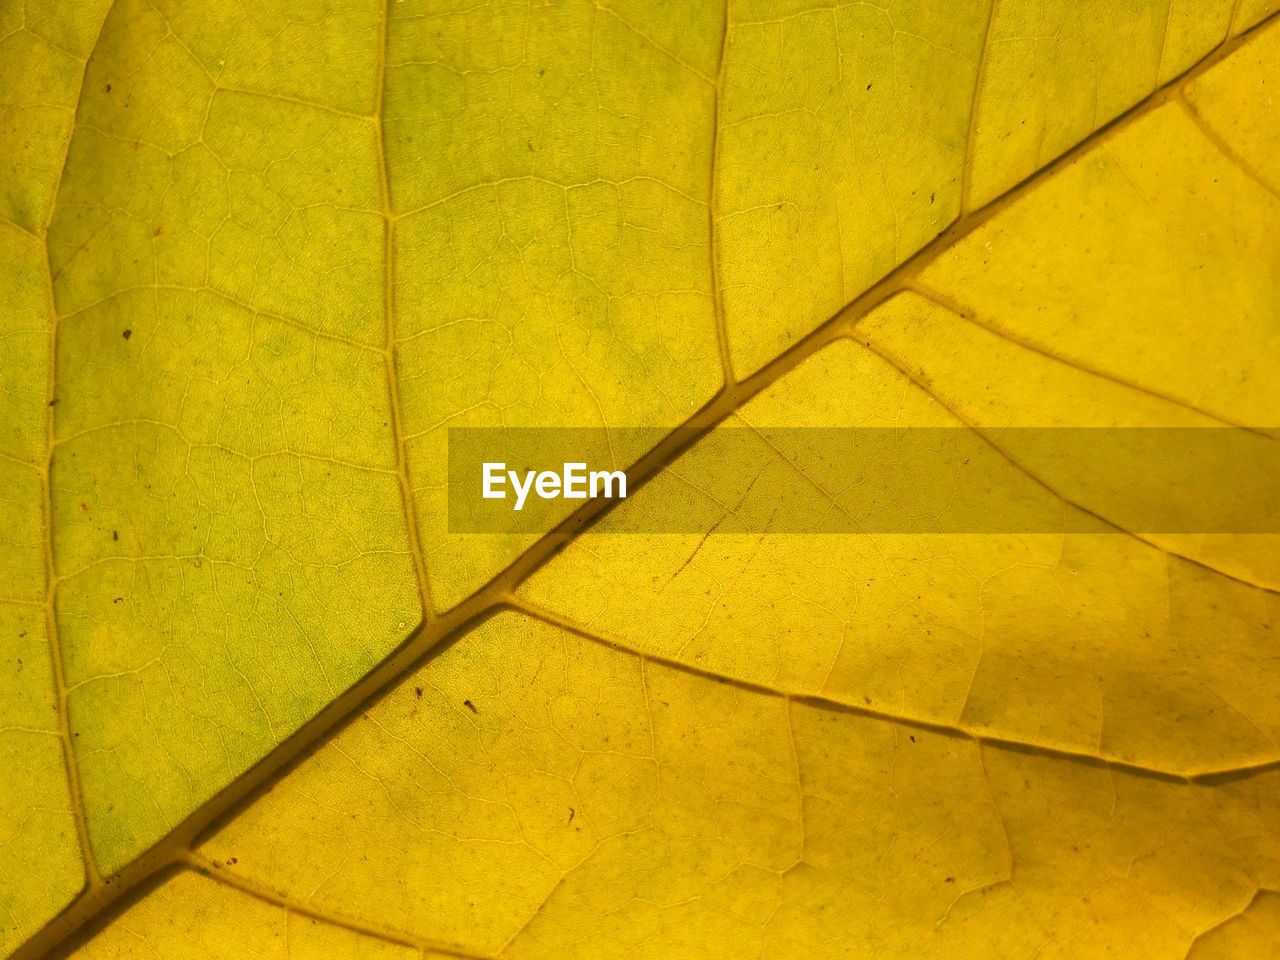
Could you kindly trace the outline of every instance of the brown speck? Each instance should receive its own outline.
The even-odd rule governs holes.
[[[863,697],[865,705],[870,705],[872,702],[871,697],[863,695],[865,696]]]
[[[478,710],[472,702],[468,699],[464,701],[464,705],[474,714],[478,714]]]
[[[153,234],[154,237],[158,237],[162,235],[164,231],[163,226],[157,226],[154,231]]]
[[[954,883],[956,878],[952,877],[949,876],[945,878],[945,882],[948,883]]]
[[[573,807],[569,807],[569,814],[568,823],[572,823],[576,813],[575,809]]]
[[[128,340],[131,338],[132,333],[131,329],[127,329],[123,330],[122,335],[123,339]]]
[[[109,82],[105,87],[105,92],[110,93],[112,90],[112,86]]]
[[[123,602],[124,598],[122,597],[117,597],[112,600],[113,604],[117,604],[121,602]]]
[[[58,402],[58,398],[52,398],[48,403],[48,407],[52,407],[56,406]]]
[[[423,695],[423,691],[422,687],[419,686],[415,687],[415,696],[420,699]]]
[[[916,742],[914,735],[910,735],[909,738],[912,743]]]
[[[140,148],[140,141],[135,140],[132,144],[132,148],[135,152]]]
[[[113,530],[112,535],[113,541],[118,541],[119,537],[118,536],[118,531]]]
[[[80,505],[82,510],[83,511],[87,512],[88,509],[87,504],[82,502]]]

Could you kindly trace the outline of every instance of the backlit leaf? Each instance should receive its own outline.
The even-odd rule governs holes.
[[[1273,438],[1280,377],[1280,128],[1274,100],[1280,33],[1257,0],[1094,2],[677,3],[671,0],[489,4],[0,0],[0,590],[0,955],[123,957],[1001,956],[1269,957],[1280,939],[1280,681],[1277,536],[1134,534],[1102,505],[1079,501],[1009,426],[1246,427]],[[678,427],[968,427],[1008,460],[1020,497],[1063,515],[1061,534],[680,534],[461,535],[446,526],[450,427]],[[641,518],[662,511],[715,455],[714,439],[648,453],[617,431],[610,457],[648,481],[613,513]],[[823,484],[805,449],[777,449],[778,466]],[[768,485],[726,477],[738,504],[769,505]]]

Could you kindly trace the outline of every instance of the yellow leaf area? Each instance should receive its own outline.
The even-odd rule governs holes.
[[[1280,36],[1263,1],[839,3],[614,0],[503,4],[0,0],[0,759],[0,955],[102,957],[1272,957],[1280,948],[1280,552],[1276,536],[1136,536],[1104,505],[1076,501],[1006,426],[1240,426],[1273,436],[1280,385],[1280,125],[1274,103]],[[465,426],[681,426],[711,431],[688,451],[613,449],[646,483],[612,515],[659,513],[714,461],[717,426],[968,426],[1006,457],[1020,497],[1062,511],[1057,535],[618,535],[602,524],[577,540],[447,533],[447,430]],[[842,509],[842,491],[802,449],[776,449],[776,469],[801,473]],[[768,477],[730,477],[722,512],[768,504]]]

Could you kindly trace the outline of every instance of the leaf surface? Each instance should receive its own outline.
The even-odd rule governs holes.
[[[1280,151],[1271,93],[1280,39],[1262,2],[855,4],[552,3],[512,7],[359,2],[329,5],[118,0],[63,9],[33,2],[0,6],[0,288],[9,312],[0,382],[1,754],[16,773],[0,791],[0,953],[336,956],[766,955],[1263,956],[1277,934],[1277,539],[1261,535],[1139,536],[1001,433],[1006,426],[1272,426],[1280,377]],[[681,426],[713,431],[690,449],[612,447],[612,459],[650,481],[617,512],[658,512],[714,452],[716,426],[965,426],[993,444],[1025,499],[1063,513],[1061,535],[643,536],[552,537],[451,535],[446,528],[447,429],[460,426]],[[777,467],[805,475],[841,510],[841,492],[801,450],[777,450]],[[726,511],[768,491],[731,476]]]
[[[891,957],[1088,956],[1182,957],[1251,923],[1263,926],[1239,956],[1254,956],[1274,932],[1259,885],[1273,887],[1280,876],[1276,770],[1224,781],[1188,782],[1042,750],[1032,751],[872,715],[821,699],[789,697],[662,663],[514,613],[503,613],[443,652],[199,848],[190,863],[238,889],[270,891],[298,910],[420,946],[473,957],[886,955]],[[164,887],[118,921],[130,930],[166,894]],[[162,912],[140,935],[172,918]]]

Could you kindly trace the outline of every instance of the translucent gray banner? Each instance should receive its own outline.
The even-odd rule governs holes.
[[[455,533],[544,533],[593,499],[611,501],[612,508],[589,529],[593,533],[956,533],[1052,533],[1082,528],[1156,534],[1280,532],[1280,431],[1233,428],[1009,428],[978,432],[965,428],[752,428],[727,426],[702,434],[661,429],[454,428],[449,431],[448,530]],[[647,479],[629,466],[659,444],[680,454]]]

